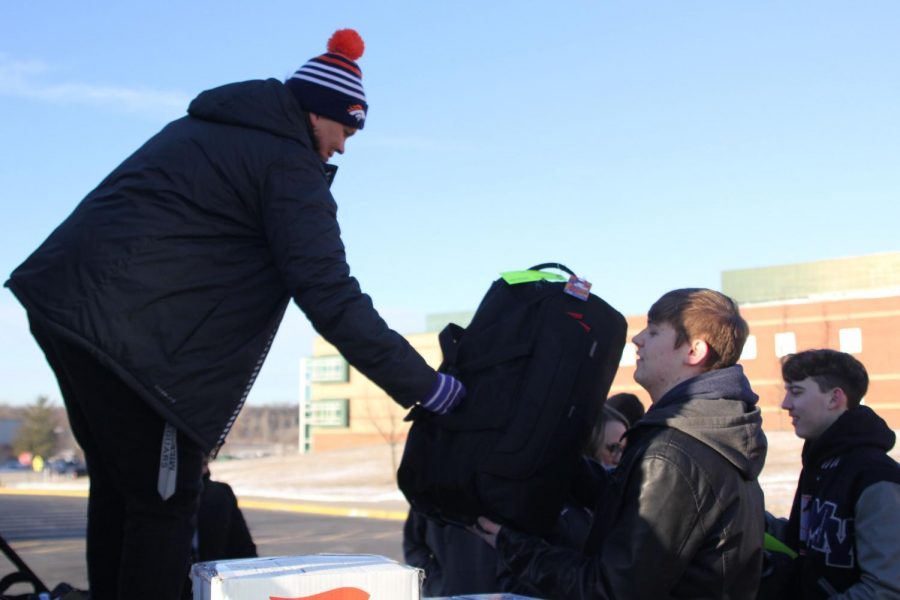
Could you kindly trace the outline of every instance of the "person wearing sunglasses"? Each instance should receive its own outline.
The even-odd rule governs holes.
[[[608,470],[614,469],[621,459],[626,443],[625,434],[644,414],[644,407],[636,395],[628,393],[619,393],[608,398],[598,417],[585,453],[589,457],[597,461]]]

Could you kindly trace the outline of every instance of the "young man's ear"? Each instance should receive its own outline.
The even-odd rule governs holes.
[[[846,410],[848,407],[848,400],[846,394],[842,388],[837,387],[831,390],[831,395],[828,401],[828,408],[834,410]]]
[[[709,355],[709,346],[703,339],[695,339],[690,342],[690,347],[689,352],[686,358],[686,364],[693,367],[702,367]]]

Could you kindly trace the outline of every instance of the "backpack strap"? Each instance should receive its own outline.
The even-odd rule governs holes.
[[[544,269],[553,268],[560,270],[571,275],[575,275],[575,273],[571,270],[565,266],[559,263],[542,263],[527,269],[530,271],[540,271]]]

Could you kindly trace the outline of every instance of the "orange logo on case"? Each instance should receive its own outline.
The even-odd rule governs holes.
[[[371,596],[366,592],[358,588],[342,587],[308,596],[293,598],[276,597],[270,596],[270,600],[368,600]]]

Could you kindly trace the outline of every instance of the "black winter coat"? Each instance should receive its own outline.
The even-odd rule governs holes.
[[[503,528],[496,543],[501,558],[513,573],[552,599],[574,599],[755,598],[762,568],[764,511],[762,492],[757,480],[764,463],[767,444],[761,428],[761,414],[740,365],[700,375],[673,388],[627,434],[626,452],[612,476],[612,484],[596,507],[594,528],[584,554],[546,544],[537,538]]]
[[[187,117],[172,122],[114,170],[13,274],[7,284],[30,314],[56,333],[86,348],[152,405],[165,418],[208,451],[220,445],[243,403],[266,356],[290,298],[298,304],[318,332],[352,364],[405,407],[425,398],[435,383],[436,374],[399,334],[389,329],[349,271],[324,167],[311,143],[306,116],[287,87],[272,79],[231,84],[201,93],[190,105]]]

